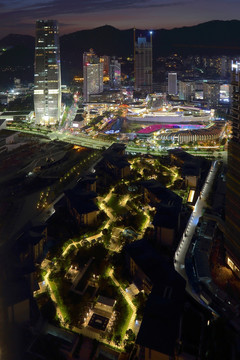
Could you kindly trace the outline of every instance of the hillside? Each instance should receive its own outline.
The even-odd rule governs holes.
[[[189,27],[175,28],[170,30],[160,29],[154,31],[153,38],[153,59],[175,52],[185,55],[197,54],[216,55],[240,55],[240,42],[239,38],[240,28],[240,21],[236,20],[226,21],[220,21],[216,20]],[[60,44],[63,82],[69,82],[75,74],[80,74],[82,71],[82,53],[92,47],[98,55],[113,55],[126,57],[133,55],[133,30],[120,30],[108,25],[107,25],[89,30],[84,30],[61,36]],[[0,63],[1,85],[17,76],[28,81],[33,81],[34,45],[34,37],[26,35],[11,34],[0,40],[0,48],[7,48],[0,57]],[[137,35],[147,33],[143,30],[136,30]]]

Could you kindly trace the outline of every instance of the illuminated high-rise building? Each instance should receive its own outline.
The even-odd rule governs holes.
[[[84,52],[83,57],[83,75],[84,79],[83,90],[83,95],[84,101],[88,102],[91,94],[98,94],[102,92],[103,92],[103,65],[104,61],[103,58],[99,58],[94,52],[91,48],[89,52]]]
[[[172,73],[168,73],[168,94],[171,95],[177,95],[178,92],[177,87],[177,73],[175,72],[170,72]]]
[[[215,108],[218,106],[220,98],[220,83],[218,82],[203,82],[203,98],[207,103],[209,108]]]
[[[100,57],[103,59],[103,75],[105,76],[109,76],[110,62],[110,57],[106,55],[104,55]]]
[[[138,37],[137,41],[135,41],[135,29],[134,31],[134,71],[135,83],[134,87],[136,91],[137,90],[147,93],[152,93],[152,32],[150,32],[150,42],[144,37]]]
[[[232,138],[229,143],[228,152],[228,164],[227,181],[226,204],[226,213],[225,217],[226,221],[226,239],[225,243],[226,251],[226,257],[227,263],[236,274],[240,277],[240,62],[233,63],[232,76],[232,87],[233,89],[231,111],[232,119]]]
[[[110,63],[109,72],[109,79],[110,87],[113,89],[119,89],[121,86],[121,64],[115,59],[111,59]]]
[[[60,58],[59,37],[57,20],[37,20],[36,25],[35,52],[35,63],[34,86],[34,103],[36,122],[37,124],[46,125],[53,125],[59,122],[61,110],[61,79]]]
[[[179,98],[180,100],[184,100],[191,101],[193,98],[194,97],[195,83],[191,81],[179,81]]]

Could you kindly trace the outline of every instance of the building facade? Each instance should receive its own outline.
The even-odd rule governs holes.
[[[232,84],[233,91],[231,111],[232,119],[232,138],[229,143],[228,152],[228,164],[227,181],[226,204],[226,239],[225,243],[226,249],[226,260],[231,269],[240,277],[240,90],[240,62],[233,63]]]
[[[206,82],[204,82],[203,85],[203,98],[207,103],[209,108],[215,108],[218,106],[220,98],[220,83]]]
[[[168,73],[168,94],[171,95],[177,95],[178,91],[177,86],[177,73],[175,72],[170,72],[172,73]]]
[[[134,85],[135,90],[142,91],[146,93],[152,93],[152,37],[150,42],[147,41],[146,37],[138,37],[137,41],[134,40],[134,65],[135,87]]]
[[[105,55],[101,57],[103,60],[103,75],[105,76],[109,76],[110,64],[110,57],[106,55]]]
[[[119,89],[121,86],[121,65],[118,60],[114,59],[111,59],[110,63],[109,72],[109,76],[110,88],[113,89]]]
[[[61,109],[61,79],[60,58],[59,37],[57,20],[37,20],[36,25],[35,52],[35,62],[34,85],[34,106],[36,123],[42,125],[54,125],[58,123],[60,119]]]
[[[93,49],[90,49],[89,52],[84,52],[83,57],[83,75],[84,79],[83,88],[83,97],[85,102],[89,102],[89,96],[92,94],[98,94],[103,92],[103,71],[104,59],[99,57],[94,53]]]
[[[181,100],[185,100],[190,101],[194,99],[195,88],[194,84],[195,86],[194,82],[188,81],[179,81],[179,99]]]

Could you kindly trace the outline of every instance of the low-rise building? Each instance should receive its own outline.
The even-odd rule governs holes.
[[[136,341],[138,358],[146,360],[150,360],[174,359],[177,354],[179,359],[195,359],[189,355],[185,358],[179,342],[183,343],[181,325],[182,327],[182,318],[185,296],[185,282],[182,277],[178,275],[170,264],[165,263],[160,266],[157,269],[158,278],[148,299],[140,329]]]
[[[5,129],[6,129],[6,124],[7,120],[5,119],[0,119],[0,130]]]
[[[91,225],[95,223],[97,219],[97,215],[99,210],[96,204],[96,200],[97,194],[92,191],[88,191],[81,189],[74,188],[74,189],[65,191],[65,195],[67,200],[67,205],[70,213],[76,220],[79,225]]]
[[[192,155],[181,149],[175,148],[176,149],[172,149],[168,150],[169,156],[170,154],[171,162],[174,164],[178,166],[184,166],[182,165],[186,162],[194,162],[195,157]]]
[[[116,305],[116,300],[114,299],[108,298],[103,296],[99,296],[97,300],[97,302],[94,308],[95,311],[97,309],[102,311],[109,312],[111,314],[113,310],[115,303]]]
[[[195,359],[188,353],[188,358],[180,346],[180,342],[184,343],[182,333],[182,319],[185,297],[185,280],[176,272],[172,263],[156,251],[147,240],[143,239],[129,244],[126,248],[127,256],[131,274],[135,283],[140,290],[146,291],[149,295],[145,309],[143,319],[136,339],[137,349],[137,356],[139,359],[150,360],[173,359],[176,354],[179,355],[179,359]],[[151,282],[149,288],[144,288],[146,279]]]
[[[125,150],[126,146],[123,144],[113,143],[102,155],[103,159],[102,160],[98,165],[99,166],[112,175],[117,178],[123,178],[129,175],[130,173],[130,164],[127,160],[127,158],[125,154]]]
[[[127,262],[130,273],[134,283],[140,291],[143,290],[148,294],[150,294],[154,284],[157,283],[162,275],[163,274],[159,275],[159,272],[155,270],[164,268],[166,261],[160,254],[156,252],[153,246],[145,239],[141,239],[130,244],[126,246]]]
[[[179,143],[180,144],[184,144],[192,142],[205,142],[218,141],[222,137],[224,130],[225,126],[225,122],[220,122],[216,123],[212,126],[208,128],[192,130],[189,130],[179,131],[168,136],[172,139],[172,140]]]
[[[36,262],[43,258],[42,257],[44,252],[44,246],[46,245],[47,241],[47,229],[46,225],[35,225],[37,226],[32,226],[20,236],[15,245],[15,251],[18,255],[20,259],[21,263],[22,263],[28,259],[34,262]]]
[[[80,185],[88,191],[91,191],[96,192],[96,178],[95,174],[91,173],[89,173],[85,175],[78,180],[78,184],[82,184]]]
[[[172,246],[175,239],[180,226],[180,216],[182,204],[182,199],[176,194],[169,189],[165,187],[159,182],[155,180],[148,180],[146,181],[142,181],[141,183],[143,194],[143,201],[147,204],[151,206],[156,208],[156,212],[154,216],[153,223],[155,231],[155,236],[156,246]]]
[[[200,168],[198,162],[189,162],[185,163],[182,169],[182,176],[185,181],[185,185],[186,187],[190,187],[195,189],[197,187],[198,181],[200,177]]]
[[[159,246],[171,247],[175,241],[180,225],[180,219],[181,207],[182,201],[174,201],[176,202],[170,205],[164,204],[159,204],[157,211],[154,217],[153,222],[155,233],[156,245]]]
[[[0,120],[4,119],[8,122],[13,121],[23,121],[30,122],[32,121],[34,116],[34,113],[35,112],[27,110],[29,111],[4,111],[0,116]]]
[[[31,300],[32,296],[27,279],[23,277],[15,279],[14,281],[9,281],[8,284],[5,295],[6,306],[7,312],[7,318],[9,323],[19,324],[28,323],[30,319],[31,305]]]
[[[36,337],[27,351],[26,356],[27,359],[43,359],[55,357],[63,358],[62,357],[64,353],[64,358],[68,358],[68,359],[72,358],[79,341],[79,337],[78,335],[50,324],[47,324],[43,329],[42,333]],[[53,349],[50,348],[53,347]]]

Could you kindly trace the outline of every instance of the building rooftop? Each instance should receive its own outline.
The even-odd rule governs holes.
[[[34,110],[24,110],[20,111],[6,111],[1,114],[1,118],[3,116],[20,115],[28,115]]]
[[[80,187],[84,186],[83,187],[87,184],[92,184],[96,182],[96,175],[92,173],[89,173],[79,179],[78,182],[77,186],[82,186]]]
[[[160,261],[157,267],[155,265],[156,280],[152,291],[149,297],[145,308],[143,320],[137,337],[136,343],[140,345],[157,351],[166,355],[173,356],[179,335],[179,330],[181,322],[181,318],[185,296],[185,281],[175,270],[172,263],[168,263],[162,256],[158,255]],[[145,251],[150,245],[145,244],[145,248],[141,250]],[[156,253],[152,247],[152,251],[155,255]],[[153,261],[149,258],[146,262]]]
[[[143,239],[133,242],[126,246],[126,251],[128,254],[149,278],[153,284],[157,284],[163,282],[165,277],[169,277],[175,273],[173,263],[168,261],[165,257],[156,252],[152,245],[145,239]]]
[[[9,281],[7,287],[4,292],[7,305],[10,306],[21,302],[25,300],[30,299],[31,294],[30,293],[30,288],[27,279],[23,277],[19,277],[14,281]]]
[[[106,155],[113,152],[118,153],[124,151],[126,147],[126,145],[122,143],[113,143],[108,149],[103,152],[102,156],[105,157],[105,155]]]
[[[105,156],[105,160],[109,161],[111,164],[120,169],[124,168],[128,166],[130,166],[129,162],[127,161],[125,156],[117,154],[109,154]]]
[[[14,247],[15,252],[20,254],[28,250],[30,244],[35,245],[39,243],[43,238],[43,232],[46,228],[46,226],[45,225],[41,225],[30,227],[30,223],[29,225],[28,223],[23,234],[18,238],[16,243]]]
[[[153,220],[153,225],[156,226],[172,229],[176,228],[178,224],[178,220],[181,209],[181,203],[177,203],[177,205],[169,205],[160,203],[157,208],[157,210]]]
[[[200,174],[200,170],[199,163],[195,161],[196,162],[190,161],[189,162],[185,162],[182,169],[182,175],[185,176],[199,176]]]
[[[180,197],[172,191],[164,186],[159,182],[156,180],[148,180],[144,181],[141,181],[141,185],[146,188],[149,192],[153,193],[159,200],[165,204],[174,206],[178,207],[181,206],[182,201],[181,197]]]
[[[82,114],[79,114],[77,113],[73,121],[76,122],[81,122],[85,119],[84,118]]]
[[[93,199],[94,199],[98,196],[95,192],[82,189],[76,189],[74,188],[73,190],[69,190],[65,191],[65,194],[67,198],[70,202],[72,207],[76,209],[79,214],[86,214],[95,211],[99,211],[98,206],[94,203]]]
[[[172,149],[168,150],[168,153],[171,155],[177,156],[180,159],[185,162],[185,161],[189,160],[187,161],[194,161],[194,156],[181,149],[175,148],[176,149]]]
[[[18,133],[17,131],[13,131],[6,129],[1,129],[0,132],[0,139],[6,139],[8,137]]]
[[[116,300],[106,297],[102,296],[99,296],[97,300],[97,302],[108,306],[113,307],[115,305],[116,301]]]

